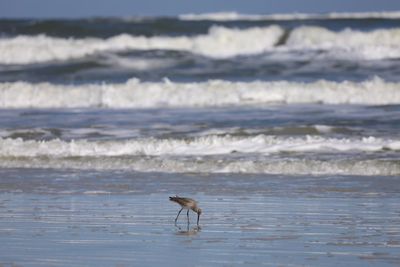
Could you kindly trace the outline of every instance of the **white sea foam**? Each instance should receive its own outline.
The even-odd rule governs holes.
[[[196,21],[200,20],[223,21],[246,20],[252,21],[271,20],[295,20],[318,19],[369,19],[367,18],[376,19],[400,19],[400,11],[391,11],[389,12],[346,12],[338,13],[340,12],[335,12],[324,14],[291,13],[283,14],[242,14],[235,12],[222,12],[210,13],[196,14],[192,13],[188,14],[183,14],[179,16],[179,19],[184,20],[189,20]]]
[[[352,153],[361,151],[374,152],[400,149],[400,140],[393,140],[371,137],[346,139],[328,138],[313,136],[294,138],[283,138],[271,136],[257,135],[259,136],[240,138],[228,136],[209,136],[184,140],[180,139],[136,139],[121,141],[96,141],[90,142],[83,140],[69,142],[60,140],[44,141],[24,141],[20,139],[0,139],[0,167],[7,168],[60,168],[114,170],[130,170],[148,172],[195,172],[218,173],[260,173],[283,174],[334,174],[357,175],[400,175],[400,166],[396,160],[373,159],[352,159]],[[330,159],[319,159],[303,157],[290,157],[288,152],[301,153],[305,152],[338,154]],[[284,157],[279,156],[280,152],[285,152]]]
[[[329,58],[366,60],[400,58],[400,28],[375,30],[370,32],[365,32],[348,29],[338,32],[334,32],[321,27],[299,27],[292,30],[289,34],[286,43],[278,45],[286,31],[279,26],[257,27],[245,29],[235,29],[218,26],[213,26],[206,35],[172,37],[162,36],[148,37],[123,34],[106,39],[91,38],[81,39],[68,39],[49,37],[44,35],[34,36],[19,36],[12,38],[0,38],[0,64],[28,64],[52,61],[62,61],[80,58],[98,53],[127,51],[132,50],[149,50],[153,49],[185,51],[212,58],[226,58],[244,55],[253,55],[268,52],[272,53],[317,50],[325,50],[324,56]],[[135,60],[123,60],[117,57],[113,58],[125,66],[141,69],[150,69],[154,66],[167,67],[174,62],[162,62],[157,60],[142,62]],[[111,56],[109,60],[113,60]]]
[[[310,49],[325,50],[329,51],[328,57],[349,59],[367,59],[371,60],[375,59],[394,58],[400,58],[400,28],[390,29],[382,29],[369,32],[364,32],[348,29],[338,32],[334,32],[321,27],[315,27],[305,26],[294,29],[290,34],[284,47],[299,50]]]
[[[16,139],[6,139],[0,138],[0,157],[35,157],[39,156],[52,157],[93,157],[104,156],[108,157],[123,156],[135,156],[139,155],[148,156],[153,156],[174,155],[178,156],[213,155],[219,155],[237,153],[246,153],[267,155],[284,152],[323,152],[342,153],[354,151],[365,151],[370,152],[394,150],[400,150],[400,140],[395,140],[372,137],[356,138],[329,138],[314,136],[283,138],[273,136],[260,135],[252,137],[210,136],[188,139],[135,139],[120,141],[88,141],[84,140],[70,141],[65,141],[56,139],[48,141],[40,141]]]
[[[0,167],[5,168],[43,168],[66,169],[99,170],[124,170],[146,172],[159,172],[182,173],[188,172],[207,173],[262,173],[275,174],[298,175],[324,175],[329,174],[352,175],[400,175],[400,166],[399,161],[377,160],[360,160],[354,161],[348,159],[342,160],[312,160],[298,159],[262,160],[258,161],[250,160],[219,160],[203,158],[198,159],[135,157],[131,158],[115,157],[111,158],[107,157],[94,157],[82,159],[83,158],[56,158],[36,157],[34,158],[2,158],[0,162]]]
[[[274,82],[255,81],[251,82],[235,82],[216,80],[197,83],[174,83],[168,80],[161,82],[141,82],[136,79],[132,79],[122,84],[57,85],[48,83],[39,83],[35,84],[26,82],[0,83],[0,108],[74,108],[79,107],[88,108],[92,107],[115,108],[144,108],[167,107],[191,107],[246,106],[253,105],[307,103],[334,104],[351,104],[374,105],[400,104],[400,83],[386,82],[378,78],[361,82],[342,82],[320,81],[309,83],[280,81]]]
[[[98,52],[109,51],[146,50],[156,49],[189,51],[198,54],[210,57],[223,58],[241,55],[261,53],[275,45],[283,34],[284,30],[280,26],[258,27],[246,29],[232,29],[213,25],[210,29],[208,34],[191,37],[187,36],[176,37],[158,36],[154,37],[136,36],[125,34],[118,35],[107,39],[90,38],[82,39],[66,39],[50,37],[44,35],[34,36],[18,36],[14,38],[6,38],[0,39],[0,64],[25,64],[52,61],[60,61],[78,58],[94,54]]]

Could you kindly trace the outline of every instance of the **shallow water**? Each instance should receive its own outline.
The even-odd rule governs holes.
[[[400,264],[400,258],[397,253],[400,243],[399,185],[397,179],[388,177],[350,177],[342,176],[324,177],[312,176],[296,177],[261,175],[177,175],[112,172],[84,172],[41,170],[2,170],[0,201],[1,205],[0,236],[2,251],[1,263],[6,265],[39,266],[78,266],[91,265],[106,266],[157,265],[174,266],[259,265],[276,266],[336,266],[340,265],[363,266],[392,266]],[[198,200],[203,211],[199,229],[195,224],[196,216],[191,212],[191,225],[186,224],[186,215],[181,214],[176,227],[173,221],[180,207],[168,200],[168,195],[188,194]],[[24,182],[29,175],[29,182]]]

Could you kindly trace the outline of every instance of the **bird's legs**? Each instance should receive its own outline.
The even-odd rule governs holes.
[[[177,217],[175,219],[175,225],[180,214],[183,209],[183,207],[178,213]]]
[[[188,225],[190,223],[189,220],[189,210],[188,208],[187,215]]]

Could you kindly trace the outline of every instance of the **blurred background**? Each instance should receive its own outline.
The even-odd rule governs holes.
[[[58,17],[69,18],[101,16],[172,16],[187,13],[196,13],[236,11],[242,13],[254,13],[261,14],[302,12],[309,13],[342,12],[390,11],[400,9],[400,1],[388,0],[383,0],[379,1],[373,0],[342,0],[332,1],[309,0],[301,1],[300,5],[298,0],[283,0],[279,1],[265,0],[254,0],[250,1],[236,0],[206,0],[202,1],[188,0],[172,0],[168,1],[152,0],[143,1],[119,0],[112,1],[102,0],[39,0],[35,1],[29,0],[0,0],[0,17],[50,17],[54,18]]]

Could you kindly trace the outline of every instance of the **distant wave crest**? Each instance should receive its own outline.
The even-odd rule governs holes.
[[[387,12],[335,12],[323,14],[294,13],[280,14],[268,14],[264,15],[258,14],[242,14],[235,12],[222,12],[210,13],[196,14],[192,13],[179,15],[179,19],[184,20],[191,20],[195,21],[200,20],[225,21],[244,20],[254,21],[271,20],[295,20],[318,19],[371,19],[375,18],[390,19],[400,19],[400,11],[389,11]]]

